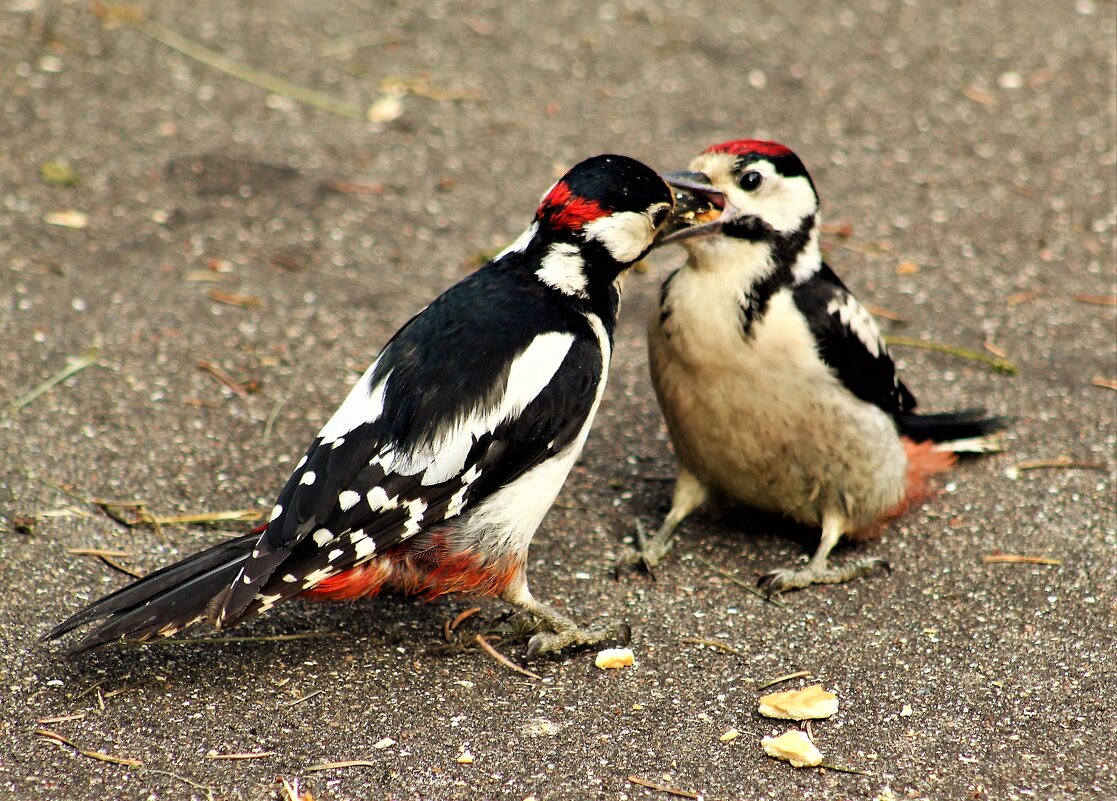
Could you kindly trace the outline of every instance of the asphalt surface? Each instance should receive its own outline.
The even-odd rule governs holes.
[[[1117,376],[1115,288],[1117,8],[1108,0],[941,3],[896,2],[548,3],[137,3],[133,8],[197,43],[363,110],[376,102],[375,125],[295,102],[191,59],[128,24],[108,25],[83,2],[2,0],[0,29],[0,797],[18,799],[276,799],[281,776],[319,799],[635,799],[672,797],[628,777],[713,799],[1117,799],[1117,744],[1110,721],[1117,669],[1116,392],[1098,384]],[[903,319],[883,322],[888,333],[977,349],[989,341],[1020,367],[1011,377],[964,359],[907,347],[896,350],[905,377],[928,410],[980,405],[1016,417],[1003,454],[964,463],[937,497],[890,528],[882,542],[839,549],[837,559],[876,553],[892,561],[892,575],[788,594],[777,607],[736,585],[807,555],[814,542],[775,520],[694,518],[657,578],[611,576],[611,563],[636,518],[655,526],[668,504],[673,460],[645,371],[643,329],[662,277],[682,256],[667,250],[628,280],[610,386],[584,456],[536,538],[529,564],[534,591],[585,620],[626,619],[634,628],[635,667],[603,673],[585,651],[530,664],[542,681],[515,674],[475,648],[446,649],[441,627],[472,602],[383,599],[347,607],[292,603],[232,634],[253,637],[320,632],[312,639],[115,648],[72,663],[37,639],[54,623],[128,578],[82,549],[108,549],[128,569],[147,572],[244,527],[124,527],[91,500],[139,501],[156,516],[268,507],[302,449],[397,326],[526,226],[539,195],[562,169],[598,151],[624,152],[664,169],[681,168],[702,146],[742,136],[774,137],[794,147],[814,174],[829,224],[849,223],[850,237],[828,236],[828,260],[863,299]],[[840,696],[839,715],[813,727],[827,762],[862,772],[794,768],[763,755],[760,737],[791,727],[755,714],[761,683],[802,670],[775,690],[820,682]],[[15,410],[14,402],[95,346],[96,361]],[[489,603],[458,627],[463,639],[501,625],[502,604]],[[1056,564],[984,564],[996,553],[1048,558]],[[386,79],[404,79],[411,92],[381,100]],[[524,641],[506,638],[496,646],[519,661]],[[1079,467],[1018,468],[1065,457]],[[353,760],[362,764],[312,772],[315,764]]]

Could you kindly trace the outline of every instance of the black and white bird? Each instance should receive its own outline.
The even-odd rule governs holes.
[[[680,190],[670,232],[661,242],[681,241],[689,251],[686,264],[666,278],[649,331],[649,361],[653,382],[680,465],[671,508],[658,533],[647,537],[638,526],[639,549],[622,556],[622,563],[656,565],[671,547],[678,524],[707,501],[730,501],[822,528],[819,546],[805,568],[777,570],[760,579],[769,594],[813,584],[845,582],[887,563],[871,556],[840,567],[828,564],[829,554],[840,538],[867,539],[878,535],[885,522],[928,495],[928,476],[951,468],[957,451],[996,449],[991,437],[1004,423],[977,410],[928,415],[915,413],[916,400],[900,379],[874,319],[821,259],[818,195],[806,168],[791,150],[773,141],[741,140],[712,146],[692,162],[690,172],[667,177]]]
[[[607,381],[621,274],[648,251],[673,206],[672,192],[650,167],[625,156],[601,155],[577,164],[545,194],[529,228],[500,255],[433,301],[390,340],[312,442],[278,496],[266,527],[198,553],[102,598],[50,631],[53,639],[79,626],[105,619],[72,649],[76,653],[114,641],[167,637],[207,619],[221,630],[261,613],[298,594],[323,599],[355,599],[387,590],[433,597],[456,592],[499,597],[534,616],[546,627],[529,640],[528,655],[625,636],[623,625],[588,629],[531,596],[524,571],[529,543],[582,450]]]

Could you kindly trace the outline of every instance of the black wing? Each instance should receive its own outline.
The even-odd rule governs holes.
[[[875,405],[896,418],[916,408],[916,399],[899,378],[887,347],[873,318],[824,262],[819,271],[793,289],[793,297],[797,307],[806,318],[818,345],[820,358],[831,367],[845,386],[859,398]]]

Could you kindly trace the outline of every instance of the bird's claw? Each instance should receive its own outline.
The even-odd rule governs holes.
[[[878,557],[867,557],[846,565],[830,567],[814,567],[810,565],[798,569],[786,568],[774,570],[758,579],[758,587],[769,598],[790,590],[804,588],[813,584],[830,584],[843,583],[869,574],[880,567],[887,573],[891,572],[890,564],[886,559]]]
[[[626,645],[631,641],[631,628],[627,623],[621,622],[607,626],[588,628],[576,626],[565,627],[554,631],[538,632],[529,639],[525,657],[529,660],[541,654],[552,653],[571,646],[580,648],[596,645],[607,640],[615,639]]]
[[[621,574],[626,567],[635,567],[647,575],[654,581],[656,577],[654,569],[659,563],[670,548],[671,542],[664,543],[658,536],[648,534],[641,521],[637,519],[634,524],[635,539],[636,543],[635,547],[627,547],[614,563],[614,579],[619,580]]]

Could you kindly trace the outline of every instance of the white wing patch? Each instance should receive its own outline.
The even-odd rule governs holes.
[[[371,386],[372,377],[380,360],[379,356],[368,368],[351,390],[347,397],[318,434],[323,443],[331,443],[363,424],[370,423],[379,418],[384,409],[384,396],[387,382],[391,376],[391,372],[375,387]]]
[[[829,302],[827,306],[827,314],[837,315],[843,325],[853,332],[873,357],[879,357],[884,347],[879,329],[870,313],[851,295],[847,293],[842,293]]]
[[[535,274],[546,284],[566,294],[584,298],[587,294],[587,280],[584,261],[577,246],[571,243],[556,243],[551,245],[541,262],[541,266]]]
[[[503,396],[492,409],[475,409],[414,452],[385,454],[380,457],[382,462],[391,464],[391,470],[405,476],[422,473],[421,482],[425,485],[441,483],[461,473],[470,450],[480,437],[495,430],[500,424],[517,416],[533,401],[554,377],[574,342],[572,333],[550,332],[537,336],[512,363]]]
[[[605,389],[611,354],[611,345],[607,331],[599,318],[593,314],[586,314],[587,319],[597,339],[602,359],[600,377],[593,402],[577,436],[559,453],[541,463],[480,502],[463,522],[459,537],[461,541],[483,540],[491,544],[485,548],[498,553],[521,555],[526,552],[536,529],[552,505],[570,470],[580,455]]]
[[[587,240],[598,240],[606,248],[615,261],[626,264],[635,261],[650,245],[654,236],[654,232],[651,220],[645,212],[616,212],[586,223],[583,229]]]

